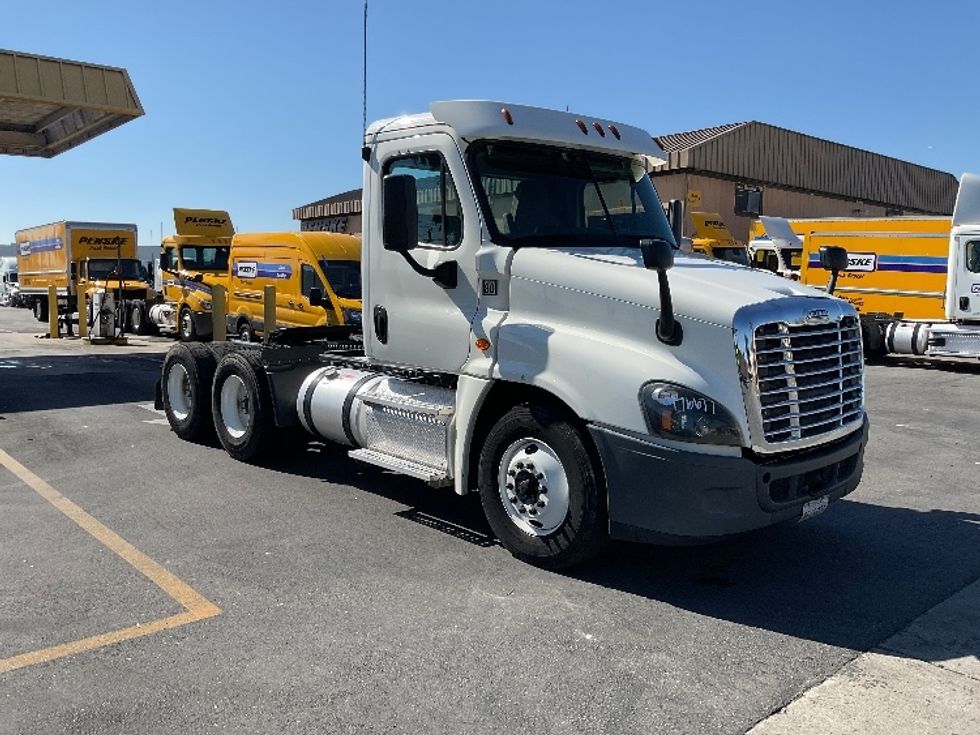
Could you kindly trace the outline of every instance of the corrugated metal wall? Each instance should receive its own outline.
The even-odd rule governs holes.
[[[684,169],[750,182],[757,182],[925,213],[948,214],[952,212],[958,185],[956,178],[947,173],[758,122],[750,122],[687,149],[670,153],[668,164],[660,171]]]

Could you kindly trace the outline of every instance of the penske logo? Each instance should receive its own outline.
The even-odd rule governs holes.
[[[188,215],[184,219],[184,224],[190,224],[205,227],[222,227],[227,224],[228,220],[227,218],[214,217],[204,217]]]
[[[877,257],[875,253],[848,253],[848,271],[857,271],[870,272],[876,270]]]
[[[103,237],[96,237],[84,236],[79,239],[79,244],[83,245],[106,246],[120,246],[128,243],[128,238],[123,236]]]

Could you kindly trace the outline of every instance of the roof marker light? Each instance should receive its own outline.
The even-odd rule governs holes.
[[[613,124],[609,124],[608,127],[609,129],[617,140],[621,140],[621,134],[617,126]]]
[[[601,124],[597,122],[593,122],[593,127],[597,132],[600,136],[604,138],[606,134]]]
[[[576,124],[583,134],[588,135],[588,129],[585,123],[581,119],[577,119],[575,122]]]
[[[513,125],[513,119],[511,114],[507,108],[502,108],[500,112],[503,117],[505,121],[508,125]]]

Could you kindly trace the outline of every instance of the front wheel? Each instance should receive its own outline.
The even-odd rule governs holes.
[[[195,327],[192,312],[186,307],[181,309],[179,316],[179,330],[180,338],[186,342],[194,342],[197,338],[197,331]]]
[[[597,555],[608,540],[608,527],[604,489],[601,475],[587,445],[587,439],[574,424],[558,412],[542,405],[521,405],[510,410],[489,431],[480,455],[478,472],[481,503],[490,526],[501,543],[518,559],[547,568],[565,568],[580,564]]]
[[[37,321],[44,322],[48,320],[48,302],[44,299],[35,299],[33,306],[33,312]]]
[[[148,333],[145,306],[142,302],[138,302],[132,305],[130,316],[130,321],[131,331],[137,335],[144,335]]]

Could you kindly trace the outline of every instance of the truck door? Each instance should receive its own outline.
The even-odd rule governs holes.
[[[475,256],[481,240],[481,225],[462,160],[454,141],[448,134],[435,133],[404,140],[383,142],[375,150],[381,175],[369,176],[372,206],[366,216],[365,253],[367,260],[364,321],[368,353],[377,359],[437,370],[456,371],[467,361],[471,340],[471,323],[476,313]],[[383,250],[381,231],[381,179],[388,174],[410,175],[416,179],[418,210],[418,245],[410,255],[424,266],[432,268],[445,261],[457,261],[458,283],[454,289],[444,289],[429,278],[416,273],[399,253]]]
[[[972,234],[959,234],[952,237],[952,245],[956,253],[955,272],[950,271],[952,304],[947,304],[947,312],[952,311],[952,318],[972,320],[980,319],[980,231]]]

